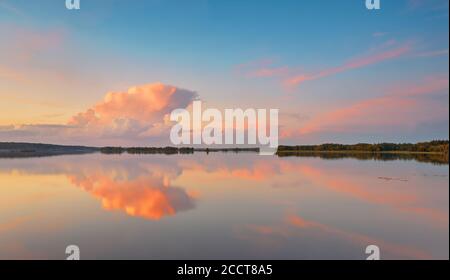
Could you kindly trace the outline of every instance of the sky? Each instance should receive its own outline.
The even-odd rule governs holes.
[[[0,141],[15,141],[94,145],[170,145],[169,134],[171,126],[168,116],[175,108],[189,108],[193,100],[200,99],[207,108],[279,108],[280,144],[408,142],[449,139],[449,59],[448,0],[381,0],[381,10],[367,10],[364,0],[337,1],[325,0],[242,1],[196,0],[81,0],[81,10],[67,10],[64,0],[0,0]]]

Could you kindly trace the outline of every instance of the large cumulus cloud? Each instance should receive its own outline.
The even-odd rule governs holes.
[[[157,144],[167,142],[168,134],[171,124],[168,117],[173,109],[186,108],[197,98],[196,92],[160,83],[154,83],[130,88],[126,91],[107,93],[103,99],[86,110],[75,115],[69,119],[66,125],[53,126],[43,125],[30,125],[8,126],[0,128],[0,134],[4,141],[29,141],[67,143],[75,143],[103,145],[131,145],[135,144],[144,145]]]

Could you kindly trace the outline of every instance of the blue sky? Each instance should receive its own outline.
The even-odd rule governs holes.
[[[0,93],[10,97],[17,109],[13,115],[0,112],[0,125],[25,123],[34,125],[51,124],[64,125],[66,120],[102,100],[107,91],[125,91],[129,87],[158,82],[197,92],[200,98],[212,106],[223,107],[277,107],[284,116],[282,124],[288,131],[285,142],[299,142],[418,141],[433,138],[448,138],[448,105],[442,107],[448,100],[448,50],[448,0],[381,0],[381,10],[367,10],[363,0],[339,1],[324,0],[316,1],[243,1],[193,0],[189,1],[155,0],[81,0],[81,11],[66,10],[64,0],[0,0],[0,34],[4,43],[0,63]],[[386,110],[391,118],[405,121],[386,123],[389,118],[373,123],[373,118],[383,112],[383,105],[377,101],[398,91],[431,86],[431,94],[427,91],[409,103],[397,96],[391,101],[408,106],[418,103],[424,105],[397,112]],[[46,36],[54,36],[56,43],[49,47],[44,44],[22,51],[33,54],[29,61],[20,61],[6,54],[15,51],[15,45],[26,42],[22,37],[14,38],[17,30],[45,40]],[[57,109],[34,107],[20,115],[24,99],[38,99],[45,103],[55,102],[59,104]],[[372,101],[380,107],[369,114],[354,113],[355,108]],[[5,73],[22,73],[34,82],[8,81]],[[55,74],[71,76],[70,82],[58,80]],[[336,113],[341,118],[334,123],[330,121]],[[361,123],[354,123],[353,118],[361,119]],[[297,131],[303,127],[314,128]]]

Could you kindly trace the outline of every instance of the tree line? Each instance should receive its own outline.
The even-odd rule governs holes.
[[[449,140],[434,140],[434,141],[415,143],[416,144],[408,143],[384,143],[372,144],[362,143],[350,145],[340,144],[334,144],[308,145],[286,146],[279,146],[278,152],[291,152],[313,151],[317,152],[328,151],[350,151],[355,152],[359,151],[364,152],[418,152],[435,153],[448,154],[449,148]]]

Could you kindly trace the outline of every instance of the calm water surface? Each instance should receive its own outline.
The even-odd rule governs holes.
[[[365,248],[371,244],[379,245],[383,259],[449,259],[449,166],[408,160],[382,161],[375,160],[339,159],[329,160],[311,157],[270,157],[253,154],[199,154],[191,155],[106,155],[98,154],[21,159],[0,159],[0,259],[65,259],[65,247],[73,243],[81,247],[81,259],[353,259],[366,259]]]

